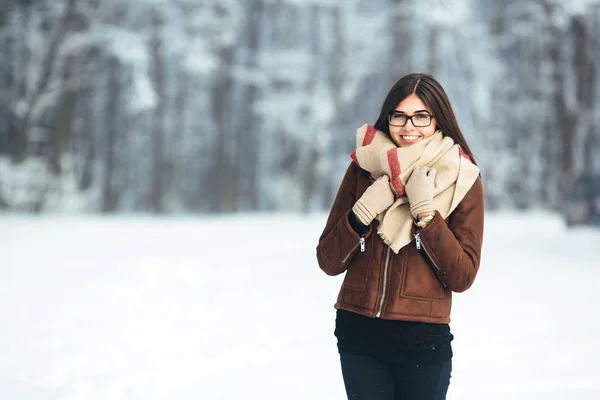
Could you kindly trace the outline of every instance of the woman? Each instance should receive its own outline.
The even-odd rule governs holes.
[[[407,399],[432,400],[445,399],[450,379],[452,361],[451,334],[449,328],[452,292],[463,292],[471,286],[478,270],[483,237],[484,197],[481,179],[471,151],[460,129],[448,98],[442,86],[430,74],[408,74],[394,84],[383,104],[375,126],[365,125],[358,130],[356,150],[351,155],[353,161],[347,169],[317,247],[317,257],[321,269],[329,275],[346,273],[336,304],[336,333],[346,391],[349,399]]]

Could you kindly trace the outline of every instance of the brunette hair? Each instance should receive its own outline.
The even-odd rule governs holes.
[[[431,74],[419,73],[413,73],[404,76],[397,81],[390,90],[382,105],[380,114],[374,127],[390,136],[388,116],[393,112],[400,102],[413,93],[419,97],[431,111],[437,123],[437,128],[441,130],[443,134],[453,139],[455,143],[459,144],[464,152],[468,155],[473,163],[475,163],[474,156],[465,139],[459,126],[447,94],[441,85]]]

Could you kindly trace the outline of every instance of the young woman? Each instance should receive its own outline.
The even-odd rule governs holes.
[[[396,82],[385,99],[375,126],[365,125],[358,130],[356,150],[351,154],[352,161],[343,179],[317,247],[317,257],[321,269],[330,276],[346,273],[335,307],[337,311],[335,334],[337,338],[345,387],[349,399],[387,400],[398,399],[445,400],[450,380],[453,337],[449,328],[452,292],[463,292],[471,286],[478,270],[483,237],[484,197],[481,179],[471,151],[460,129],[446,93],[434,77],[428,74],[409,74]]]

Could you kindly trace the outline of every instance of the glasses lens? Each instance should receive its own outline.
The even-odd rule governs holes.
[[[393,114],[389,116],[389,121],[390,125],[395,126],[403,126],[406,124],[407,120],[406,116],[398,114]]]
[[[412,117],[412,121],[414,126],[417,127],[425,127],[430,125],[431,121],[431,116],[427,114],[417,114]]]

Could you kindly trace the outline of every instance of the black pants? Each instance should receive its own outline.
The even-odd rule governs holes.
[[[421,365],[401,361],[392,363],[381,361],[373,357],[364,355],[348,349],[340,349],[340,355],[342,370],[348,400],[444,400],[449,386],[452,366],[452,359],[430,365]]]

